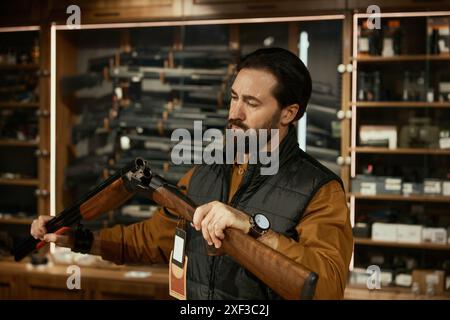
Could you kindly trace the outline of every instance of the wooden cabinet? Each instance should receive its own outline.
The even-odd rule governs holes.
[[[366,12],[367,8],[371,5],[375,4],[379,6],[382,12],[391,12],[395,10],[408,10],[413,11],[422,10],[426,11],[433,10],[448,10],[450,7],[450,1],[434,0],[421,1],[411,0],[398,0],[394,1],[384,0],[380,0],[375,2],[371,0],[347,0],[347,8],[352,10],[356,10],[362,12]]]
[[[151,20],[156,19],[181,18],[182,14],[182,0],[136,0],[122,1],[118,0],[104,1],[95,1],[83,0],[76,3],[80,8],[81,12],[81,24],[92,23],[104,23],[113,22],[136,21]],[[63,0],[65,1],[50,1],[48,10],[49,20],[62,22],[66,21],[69,15],[66,11],[69,6],[73,4],[73,1]]]
[[[68,266],[60,265],[41,267],[33,267],[26,263],[17,263],[3,260],[0,264],[0,299],[61,299],[65,300],[104,299],[170,299],[168,288],[168,270],[166,266],[143,267],[114,267],[110,269],[102,269],[90,267],[80,267],[80,280],[81,289],[68,290],[66,282],[70,274],[66,273]],[[145,278],[129,277],[129,271],[139,271],[147,273]]]
[[[278,15],[282,16],[291,15],[309,15],[315,13],[337,12],[345,9],[345,1],[341,0],[322,0],[314,1],[304,0],[300,1],[296,0],[277,1],[271,0],[251,0],[247,1],[239,0],[187,0],[183,2],[183,17],[215,17],[220,18],[225,16],[238,17],[248,17],[273,16]]]
[[[33,218],[41,214],[49,214],[50,154],[50,123],[49,102],[50,88],[49,84],[50,56],[50,30],[44,25],[4,28],[0,28],[0,37],[3,45],[1,50],[0,75],[1,86],[0,101],[0,110],[2,121],[0,128],[0,194],[0,226],[1,250],[9,251],[12,239],[18,238],[28,232],[28,226]]]
[[[449,15],[432,11],[424,13],[381,13],[383,35],[379,39],[383,46],[379,47],[375,44],[376,30],[367,31],[365,14],[355,14],[353,33],[355,37],[353,54],[351,111],[351,180],[350,207],[353,225],[357,224],[355,240],[354,259],[355,274],[363,273],[369,265],[377,265],[386,276],[386,288],[404,285],[411,292],[413,280],[409,277],[415,269],[444,270],[449,273],[450,248],[446,235],[432,243],[429,237],[424,236],[425,232],[437,232],[430,228],[439,228],[444,234],[449,225],[449,220],[445,215],[450,197],[440,186],[438,191],[430,191],[427,185],[433,183],[439,186],[448,183],[450,166],[449,149],[441,144],[441,139],[450,127],[450,102],[446,91],[441,89],[450,75],[449,71],[450,57],[445,41],[441,43],[441,49],[435,51],[433,32],[438,37],[448,33]],[[419,125],[423,133],[422,138],[415,139],[414,132]],[[404,274],[410,281],[403,283],[395,278]],[[389,43],[393,30],[399,37]],[[367,133],[376,131],[375,138],[367,138]],[[386,228],[392,228],[391,238],[387,235]],[[382,227],[373,233],[375,223]],[[392,133],[392,137],[385,136],[388,131]],[[353,281],[360,283],[356,276]],[[410,232],[406,237],[404,230]],[[392,188],[392,180],[396,186]]]

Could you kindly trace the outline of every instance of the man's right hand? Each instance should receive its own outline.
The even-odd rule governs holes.
[[[36,239],[42,240],[48,242],[48,243],[52,242],[61,247],[73,248],[74,242],[74,238],[73,231],[68,231],[63,234],[59,235],[54,233],[48,233],[45,226],[47,222],[53,218],[52,216],[39,216],[38,219],[33,220],[30,233]]]

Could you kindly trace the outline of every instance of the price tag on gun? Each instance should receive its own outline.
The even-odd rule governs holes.
[[[180,300],[186,300],[186,278],[187,262],[188,258],[185,254],[186,231],[178,227],[177,226],[174,241],[174,247],[171,253],[170,259],[169,270],[169,292],[171,296]]]

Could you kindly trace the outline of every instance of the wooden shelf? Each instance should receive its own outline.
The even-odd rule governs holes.
[[[39,64],[0,64],[0,70],[32,70],[39,69]]]
[[[406,101],[359,101],[355,103],[350,102],[350,105],[359,108],[412,108],[410,107],[417,108],[450,108],[450,103],[434,102],[428,102]]]
[[[34,219],[30,218],[0,218],[0,224],[23,224],[28,225],[32,223]]]
[[[388,57],[379,56],[361,55],[353,59],[361,63],[370,63],[391,62],[397,62],[420,61],[450,61],[450,55],[448,54],[429,55],[423,54],[425,55],[400,55]]]
[[[382,241],[378,241],[370,239],[364,238],[354,238],[354,243],[360,245],[378,246],[391,247],[408,248],[421,249],[444,250],[450,250],[450,245],[446,244],[422,243],[404,243],[400,242]]]
[[[0,178],[0,185],[7,185],[24,186],[28,186],[37,187],[38,185],[38,180],[36,179],[10,179]]]
[[[38,143],[37,141],[25,141],[10,139],[0,139],[0,146],[4,146],[23,147],[37,147]]]
[[[418,148],[398,148],[394,149],[375,147],[358,147],[350,149],[357,153],[371,153],[390,154],[404,154],[419,155],[423,154],[428,155],[426,154],[433,155],[450,155],[450,149],[440,149]]]
[[[12,101],[10,102],[0,102],[0,108],[39,108],[40,104],[38,102],[34,103],[28,103],[16,102]]]
[[[398,195],[388,195],[390,194],[382,195],[366,195],[351,193],[348,195],[356,197],[354,199],[370,200],[391,201],[400,201],[423,202],[435,202],[450,203],[450,196],[439,196],[417,195],[412,195],[408,196]]]
[[[380,290],[369,290],[366,286],[349,284],[346,287],[344,297],[345,300],[446,300],[450,299],[450,293],[445,293],[442,295],[429,296],[425,295],[416,295],[411,292],[411,288],[393,287],[386,287],[382,286]]]

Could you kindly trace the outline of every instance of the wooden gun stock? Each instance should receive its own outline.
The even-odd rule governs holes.
[[[313,299],[318,278],[318,275],[273,249],[254,239],[250,236],[237,229],[229,228],[225,230],[225,237],[222,243],[223,251],[230,256],[237,262],[257,277],[279,295],[285,299],[293,300],[304,299]],[[161,181],[152,184],[158,188],[153,189],[150,195],[151,199],[160,205],[180,215],[188,221],[192,221],[196,206],[190,199],[173,186],[166,184]],[[158,176],[152,179],[160,179]]]

